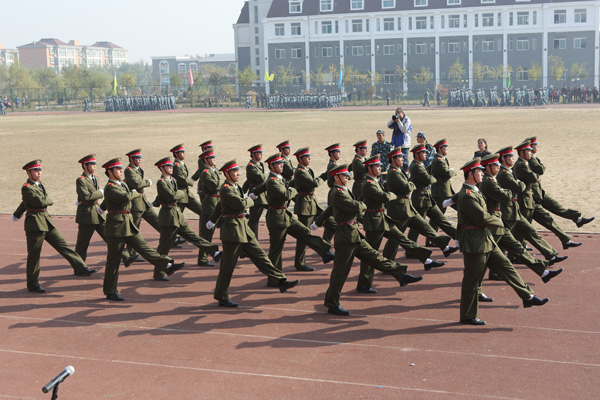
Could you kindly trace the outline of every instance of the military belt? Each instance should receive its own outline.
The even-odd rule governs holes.
[[[409,199],[410,196],[409,195],[406,195],[402,196],[397,196],[398,199]]]
[[[269,209],[272,210],[283,210],[288,208],[286,206],[278,207],[269,206]]]
[[[108,213],[109,214],[130,214],[130,211],[122,210],[124,211],[113,211],[109,210]]]
[[[97,204],[97,201],[81,201],[78,203],[85,205],[93,205]]]
[[[41,208],[43,209],[26,209],[26,212],[29,213],[41,213],[46,212],[47,209],[45,208]]]
[[[495,208],[497,209],[488,209],[488,212],[492,213],[493,212],[499,212],[502,210],[499,208]]]
[[[352,220],[350,221],[346,221],[338,222],[337,225],[340,226],[349,225],[353,225],[357,223],[357,221],[356,220]]]
[[[509,201],[513,202],[517,202],[517,198],[513,198]]]
[[[224,214],[223,216],[226,218],[244,218],[245,215],[243,214]]]
[[[461,229],[470,230],[480,230],[485,229],[485,226],[461,226]]]
[[[216,198],[220,198],[220,195],[218,194],[213,194],[211,195],[206,195],[206,197]]]
[[[298,195],[307,196],[314,196],[314,192],[298,192]]]
[[[364,212],[369,213],[374,213],[383,212],[386,210],[383,208],[379,209],[368,209]]]
[[[526,190],[531,190],[532,189],[532,185],[526,185]]]

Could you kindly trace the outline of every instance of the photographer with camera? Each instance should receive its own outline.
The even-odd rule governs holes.
[[[409,150],[411,145],[412,130],[412,126],[410,118],[406,116],[401,107],[397,107],[391,121],[387,123],[388,128],[393,130],[391,141],[392,147],[401,147],[405,159],[408,159]],[[402,167],[406,171],[408,170],[408,166],[406,164]]]

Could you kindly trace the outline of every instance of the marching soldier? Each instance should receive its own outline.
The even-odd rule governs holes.
[[[435,152],[433,160],[430,167],[431,175],[437,180],[431,186],[431,194],[435,202],[442,213],[445,214],[447,208],[443,206],[444,200],[451,198],[455,193],[452,187],[450,180],[456,174],[453,168],[450,168],[447,156],[448,152],[448,143],[446,139],[441,139],[434,144]],[[433,225],[434,230],[437,230],[437,226]]]
[[[290,158],[291,150],[291,146],[289,140],[285,140],[276,146],[280,153],[284,161],[283,170],[282,174],[281,174],[291,187],[294,187],[293,181],[295,169],[294,170],[293,164]]]
[[[220,229],[220,236],[223,248],[223,255],[217,280],[214,297],[222,307],[237,307],[238,304],[230,300],[228,290],[234,269],[242,250],[261,272],[277,283],[279,290],[283,293],[297,285],[299,281],[288,281],[285,275],[275,268],[259,244],[245,217],[246,209],[253,206],[255,195],[251,193],[249,198],[244,198],[242,190],[237,183],[240,177],[239,166],[235,160],[230,160],[219,169],[225,175],[225,181],[220,190],[220,197],[223,223]]]
[[[334,179],[328,172],[337,166],[341,155],[341,149],[339,143],[335,143],[325,148],[328,153],[329,158],[327,168],[328,177],[327,178],[327,183],[330,188],[334,186]],[[329,198],[328,203],[329,205]]]
[[[385,211],[385,207],[389,202],[397,199],[396,195],[385,191],[379,179],[382,164],[377,154],[366,160],[364,164],[367,172],[365,180],[362,186],[362,198],[367,208],[363,220],[363,226],[366,233],[366,242],[377,251],[384,237],[408,250],[423,263],[425,270],[445,265],[445,263],[429,259],[432,251],[426,248],[422,247],[411,241],[396,227]],[[357,286],[357,292],[371,294],[378,293],[372,287],[374,270],[367,261],[363,259]]]
[[[172,242],[178,234],[201,250],[212,255],[217,263],[220,259],[220,253],[217,246],[210,243],[196,234],[185,219],[181,210],[178,206],[177,201],[183,197],[183,192],[179,189],[176,181],[172,178],[173,170],[173,163],[168,156],[154,163],[162,173],[157,185],[158,199],[161,205],[159,216],[159,220],[160,238],[157,253],[164,255],[168,255]],[[155,267],[154,279],[161,281],[169,281],[164,272]]]
[[[198,169],[191,178],[191,179],[195,181],[199,181],[198,184],[197,192],[199,196],[200,202],[203,203],[205,198],[202,191],[202,187],[201,174],[207,168],[200,154],[198,158]],[[212,140],[208,140],[199,145],[203,154],[206,150],[212,150],[213,148]],[[202,229],[202,223],[199,228]]]
[[[177,201],[182,212],[187,208],[191,211],[200,216],[201,214],[201,202],[191,193],[189,189],[194,186],[194,181],[188,177],[189,174],[187,166],[184,162],[186,154],[183,144],[176,145],[169,151],[172,153],[175,160],[173,170],[173,177],[176,181],[178,186],[183,193],[182,199]]]
[[[282,271],[282,253],[287,233],[297,239],[297,242],[301,242],[307,245],[317,252],[322,257],[324,265],[334,259],[334,255],[331,251],[331,245],[319,237],[312,235],[310,229],[295,218],[288,208],[289,202],[296,196],[297,192],[295,188],[290,188],[282,175],[285,161],[278,153],[269,157],[266,161],[269,167],[270,171],[266,186],[267,200],[269,207],[266,217],[266,222],[269,232],[270,239],[269,258],[278,271]],[[277,286],[278,282],[269,280],[269,286]]]
[[[460,315],[460,323],[474,325],[486,325],[485,321],[478,318],[478,294],[487,266],[509,284],[522,300],[525,308],[544,305],[549,299],[541,299],[534,295],[530,287],[523,282],[520,276],[508,259],[506,258],[493,239],[490,229],[503,229],[503,223],[499,218],[488,213],[484,197],[476,186],[483,179],[483,168],[480,163],[480,157],[468,162],[461,168],[464,172],[465,181],[457,197],[458,225],[460,249],[464,257],[464,272],[461,292]]]
[[[216,168],[216,157],[211,145],[199,156],[205,166],[204,170],[200,173],[199,189],[201,186],[204,199],[202,202],[202,212],[200,216],[200,236],[208,242],[212,242],[214,230],[207,227],[207,222],[209,222],[211,216],[217,209],[219,202],[219,192],[221,184],[220,177]],[[206,252],[200,249],[198,256],[198,266],[215,266],[208,259]]]
[[[246,181],[244,184],[244,192],[247,190],[258,197],[253,201],[253,205],[249,208],[249,219],[248,223],[256,238],[258,238],[258,229],[259,221],[263,212],[264,208],[267,203],[266,198],[265,187],[267,175],[265,171],[264,165],[261,161],[263,156],[262,144],[258,144],[248,149],[252,158],[246,166]]]
[[[366,175],[366,170],[364,164],[365,158],[368,153],[368,149],[367,140],[362,140],[354,143],[355,151],[355,155],[353,160],[350,166],[349,170],[353,175],[353,180],[352,193],[356,200],[362,200],[362,185]]]
[[[412,230],[421,234],[442,250],[445,257],[447,257],[458,250],[458,247],[452,247],[448,246],[451,238],[445,235],[438,235],[422,216],[416,210],[411,201],[411,194],[416,188],[415,184],[409,180],[409,178],[403,167],[404,161],[404,155],[401,147],[397,147],[388,154],[390,161],[390,165],[386,182],[387,191],[396,195],[396,199],[390,201],[388,207],[388,214],[396,224],[396,226],[402,233],[408,226]],[[385,258],[395,259],[398,245],[395,242],[388,240],[384,248],[383,254]]]
[[[103,288],[103,292],[110,301],[124,301],[123,297],[119,294],[117,289],[119,266],[119,257],[127,243],[149,262],[155,266],[155,277],[157,272],[163,272],[168,276],[184,267],[186,263],[175,263],[171,257],[161,255],[147,244],[135,225],[131,213],[132,201],[140,196],[138,192],[130,189],[126,183],[122,181],[124,173],[120,158],[115,158],[102,165],[109,180],[104,190],[107,215],[105,233],[108,251]]]
[[[87,256],[87,252],[91,238],[96,231],[104,241],[105,239],[104,231],[105,227],[105,221],[102,215],[104,212],[99,208],[98,201],[103,198],[103,190],[99,188],[97,177],[95,174],[97,165],[95,154],[91,154],[81,158],[78,162],[82,165],[83,173],[76,181],[77,203],[76,222],[78,226],[77,242],[76,242],[75,250],[85,262]],[[122,256],[123,263],[127,267],[137,259],[137,255],[133,255],[124,249]]]
[[[351,313],[341,307],[339,302],[343,286],[347,278],[355,256],[370,263],[372,267],[382,272],[393,276],[401,286],[420,281],[423,277],[416,277],[406,273],[407,266],[382,257],[377,250],[373,249],[363,238],[359,231],[356,219],[358,215],[366,210],[365,204],[354,199],[352,194],[346,186],[350,176],[346,164],[340,164],[328,173],[334,177],[334,186],[330,191],[329,197],[331,201],[332,212],[338,227],[335,233],[334,243],[336,252],[333,268],[331,274],[329,287],[326,293],[324,305],[328,308],[328,313],[345,316]]]

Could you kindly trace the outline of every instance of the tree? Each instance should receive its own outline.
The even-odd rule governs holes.
[[[548,66],[550,75],[556,83],[561,79],[567,70],[565,66],[564,62],[561,57],[557,56],[548,56]]]
[[[420,93],[424,91],[424,86],[431,81],[431,71],[429,67],[421,66],[420,71],[412,75],[415,82],[419,84],[420,92]]]
[[[529,69],[529,78],[536,83],[536,86],[538,86],[540,78],[542,77],[542,67],[534,61],[532,61],[532,63]]]
[[[226,69],[213,65],[206,65],[203,69],[203,75],[207,77],[206,81],[208,85],[212,88],[213,95],[216,97],[218,93],[221,86],[227,83],[228,74]]]
[[[472,64],[471,65],[473,77],[473,80],[479,84],[481,84],[483,80],[484,76],[485,67],[488,67],[483,65],[479,62],[476,62]]]
[[[398,88],[400,93],[403,93],[403,83],[407,80],[408,74],[408,69],[403,67],[404,66],[396,65],[395,72],[396,79],[398,83]]]
[[[169,76],[170,76],[170,85],[173,86],[178,87],[182,85],[182,78],[175,72],[171,72]]]
[[[506,85],[508,89],[513,86],[512,83],[512,77],[513,69],[510,65],[506,64],[508,65],[499,65],[496,69],[496,76],[506,78],[507,85]]]
[[[316,90],[320,92],[324,83],[325,78],[325,74],[323,71],[323,65],[321,65],[315,70],[311,71],[310,76],[311,86],[313,86]]]
[[[461,63],[460,62],[459,58],[457,56],[456,62],[448,68],[448,76],[450,81],[454,83],[459,83],[463,81],[463,77],[465,73],[465,69]]]
[[[584,62],[580,64],[578,63],[574,63],[571,67],[570,73],[571,77],[575,78],[576,79],[581,80],[585,79],[588,75],[588,72],[587,67],[585,62]]]
[[[244,94],[249,91],[251,87],[253,82],[258,79],[258,77],[249,64],[244,70],[237,72],[238,80],[239,84],[242,88],[243,93],[240,93],[240,95]]]
[[[293,67],[292,68],[291,63],[287,66],[281,65],[277,66],[274,72],[274,81],[278,87],[285,87],[289,86],[292,82],[295,75],[295,71]]]
[[[123,74],[120,77],[120,85],[124,87],[129,88],[133,87],[136,85],[136,81],[135,76],[131,73],[128,72]]]

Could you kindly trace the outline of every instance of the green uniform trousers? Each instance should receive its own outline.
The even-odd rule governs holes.
[[[207,229],[206,224],[210,219],[210,214],[201,214],[199,221],[199,229],[200,237],[211,243],[214,235],[215,229]],[[198,264],[204,263],[208,262],[208,255],[211,254],[200,248],[198,255]]]
[[[46,231],[26,231],[27,247],[27,262],[26,266],[27,286],[28,289],[33,289],[39,285],[40,261],[40,257],[43,243],[46,241],[61,255],[67,260],[74,270],[75,274],[82,272],[87,266],[80,256],[74,251],[56,228]]]
[[[581,212],[571,209],[565,209],[562,205],[552,198],[546,194],[544,194],[544,197],[541,203],[542,207],[551,213],[552,213],[563,218],[568,219],[576,223],[579,217],[581,217]]]
[[[419,246],[414,242],[409,239],[396,227],[392,226],[389,231],[366,231],[366,241],[373,249],[378,250],[382,241],[383,237],[387,237],[389,243],[390,241],[394,242],[396,247],[399,245],[409,252],[423,263],[429,258],[433,251],[424,247]],[[357,286],[369,288],[372,286],[374,274],[374,269],[367,261],[361,260],[360,269]]]
[[[407,227],[424,236],[442,250],[444,250],[448,245],[451,239],[448,235],[438,235],[437,233],[425,219],[419,215],[413,216],[415,217],[410,218],[405,226],[397,225],[397,227],[401,232]],[[392,260],[396,258],[398,247],[398,243],[388,240],[384,247],[383,254],[384,257]]]
[[[79,224],[76,244],[75,248],[75,252],[85,261],[87,257],[87,252],[92,237],[94,233],[98,233],[99,236],[105,241],[106,241],[104,233],[105,224]],[[124,249],[121,258],[125,260],[132,256],[130,252],[126,249]]]
[[[434,202],[435,202],[439,209],[440,209],[441,213],[445,215],[447,208],[442,206],[443,201],[450,197],[445,198],[437,197],[433,197]],[[432,229],[436,232],[438,231],[438,227],[436,223],[433,221],[431,221],[431,225]],[[427,238],[426,243],[426,244],[430,244],[432,242],[428,239]]]
[[[141,222],[143,218],[148,224],[149,224],[157,231],[159,231],[158,218],[157,214],[151,209],[153,208],[148,208],[145,212],[137,211],[131,211],[133,222],[138,229],[140,229]],[[128,244],[127,251],[130,256],[136,255],[136,253]]]
[[[201,207],[202,207],[201,203],[198,198],[194,197],[189,197],[189,199],[188,203],[179,203],[179,206],[182,212],[187,208],[188,209],[196,214],[200,216],[201,214]]]
[[[520,242],[516,240],[509,230],[505,230],[504,234],[501,236],[494,235],[494,239],[502,251],[506,251],[510,255],[520,260],[540,277],[549,266],[549,262],[546,260],[539,260],[534,258],[524,247]]]
[[[196,234],[186,221],[185,223],[178,227],[172,226],[161,226],[159,229],[160,235],[159,244],[157,248],[157,252],[162,255],[168,255],[174,241],[178,234],[179,235],[195,246],[213,256],[218,249],[218,246],[212,244]],[[154,278],[160,278],[164,276],[164,271],[160,271],[157,267],[154,271]]]
[[[569,242],[572,238],[572,236],[563,231],[556,223],[548,211],[542,207],[543,206],[537,203],[532,215],[528,219],[530,223],[532,218],[533,219],[545,228],[549,230],[555,234],[563,244]]]
[[[307,245],[304,241],[297,240],[296,244],[295,253],[295,260],[294,264],[296,269],[300,269],[304,267],[308,266],[305,258]],[[335,234],[335,230],[337,226],[334,219],[331,217],[327,219],[323,222],[324,232],[321,238],[331,246],[331,240]],[[308,227],[317,219],[318,215],[311,216],[305,215],[297,215],[297,219],[304,225]]]
[[[355,257],[366,261],[376,269],[386,274],[392,275],[399,283],[407,268],[407,266],[385,258],[376,250],[369,245],[366,240],[362,239],[359,243],[334,243],[335,247],[335,254],[334,265],[331,273],[329,287],[326,293],[324,305],[329,308],[334,308],[338,306],[340,302],[341,292],[348,276]]]
[[[268,276],[271,280],[280,282],[287,277],[275,268],[264,251],[260,246],[256,238],[252,238],[246,243],[232,242],[222,241],[223,257],[220,264],[220,268],[215,289],[214,298],[219,301],[226,301],[229,297],[228,291],[234,269],[237,263],[239,257],[242,252],[254,263],[261,273]]]
[[[525,239],[540,252],[546,260],[550,260],[559,253],[540,236],[536,229],[525,219],[522,219],[515,221],[514,225],[510,231],[517,240]]]
[[[164,273],[168,263],[172,263],[173,259],[167,256],[160,255],[158,252],[151,248],[140,233],[133,236],[123,237],[106,237],[107,249],[107,258],[103,289],[105,296],[117,292],[118,275],[121,255],[125,244],[129,245],[149,262],[155,266],[155,268]]]
[[[520,298],[524,300],[529,298],[533,293],[529,286],[525,284],[518,273],[508,259],[496,245],[490,253],[463,253],[464,259],[464,271],[461,291],[460,314],[460,319],[473,319],[478,317],[479,295],[479,290],[486,271],[486,267],[499,276],[515,291]]]
[[[250,228],[254,233],[257,238],[258,238],[258,228],[260,219],[264,210],[264,205],[256,205],[258,206],[253,206],[249,208],[249,213],[248,224]]]
[[[415,208],[419,215],[423,217],[427,216],[430,218],[431,224],[437,224],[439,228],[453,239],[457,238],[456,228],[452,226],[436,204],[431,207]],[[407,236],[411,240],[416,242],[418,238],[420,232],[415,229],[411,228]],[[434,234],[436,231],[434,229]]]

